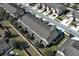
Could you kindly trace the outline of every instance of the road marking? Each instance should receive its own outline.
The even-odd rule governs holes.
[[[14,26],[9,23],[14,29],[15,30],[19,33],[19,35],[23,37],[24,40],[28,42],[28,44],[32,46],[39,55],[42,56],[38,51],[27,39],[17,30],[16,29]]]

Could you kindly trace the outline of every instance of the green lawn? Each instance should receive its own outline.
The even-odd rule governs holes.
[[[27,54],[22,50],[18,49],[14,49],[15,52],[18,53],[19,56],[24,56],[29,55]]]

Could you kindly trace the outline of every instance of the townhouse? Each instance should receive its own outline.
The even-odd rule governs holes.
[[[65,35],[64,34],[61,30],[58,30],[55,25],[53,25],[51,26],[51,25],[47,25],[48,23],[45,23],[45,22],[44,23],[42,19],[38,19],[33,15],[30,12],[29,14],[26,14],[21,17],[21,20],[19,19],[17,22],[21,24],[23,28],[26,28],[28,30],[30,36],[33,36],[35,39],[36,40],[38,41],[46,47],[49,46],[50,44],[55,44],[59,39]],[[14,7],[15,5],[12,4],[2,4],[2,7],[4,7],[6,11],[6,10],[9,11],[9,13],[13,14],[15,17],[24,14],[24,11],[22,9],[19,11],[18,9],[20,9],[20,8],[16,8],[16,7]],[[17,15],[15,16],[15,15]],[[16,5],[17,6],[17,5]],[[21,12],[20,11],[21,11]]]

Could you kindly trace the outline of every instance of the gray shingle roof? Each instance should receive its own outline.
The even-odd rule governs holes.
[[[79,42],[77,41],[71,40],[73,39],[68,39],[58,50],[63,52],[66,56],[79,56]],[[59,55],[59,54],[58,53],[58,55]]]
[[[18,10],[17,9],[6,3],[2,3],[4,4],[2,6],[11,13],[15,14],[14,13]]]
[[[45,26],[39,23],[38,24],[36,20],[38,20],[34,17],[29,15],[25,15],[25,17],[24,15],[22,21],[29,27],[37,33],[44,38],[46,38],[46,36],[48,36],[50,31],[47,30],[51,30],[50,29],[46,27],[42,27]],[[40,25],[39,26],[39,24],[40,24]]]
[[[27,25],[29,27],[36,33],[43,38],[44,38],[45,40],[46,38],[48,42],[52,40],[51,39],[47,39],[49,37],[51,32],[49,27],[47,26],[43,23],[38,20],[40,19],[36,19],[34,16],[28,15],[24,15],[26,16],[23,16],[22,20],[26,26]],[[54,32],[53,33],[51,37],[53,38],[53,37],[57,36],[58,33],[56,31]],[[53,30],[55,30],[54,26],[53,25]],[[56,33],[56,34],[55,35],[55,33]]]
[[[5,3],[4,5],[4,2],[2,6],[5,8],[7,9],[5,10],[7,10],[11,13],[15,15],[17,17],[20,15],[24,14],[24,12],[20,7],[15,4],[9,4]]]
[[[67,56],[79,56],[79,49],[78,51],[75,47],[71,46],[69,46],[65,49],[67,50],[66,53]]]

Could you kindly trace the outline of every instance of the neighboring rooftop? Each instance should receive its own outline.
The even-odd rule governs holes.
[[[6,3],[3,3],[2,6],[8,11],[13,14],[18,10],[14,7],[13,7],[10,5]]]
[[[19,15],[23,15],[24,14],[24,10],[20,8],[21,7],[16,5],[18,4],[11,4],[13,3],[8,4],[4,3],[6,4],[2,4],[2,5],[6,10],[15,15],[16,19]]]
[[[61,51],[65,54],[63,55],[70,56],[79,56],[79,41],[71,40],[73,39],[69,39],[57,50],[59,51]],[[55,54],[58,55],[58,56],[62,54],[57,54],[59,53]]]

